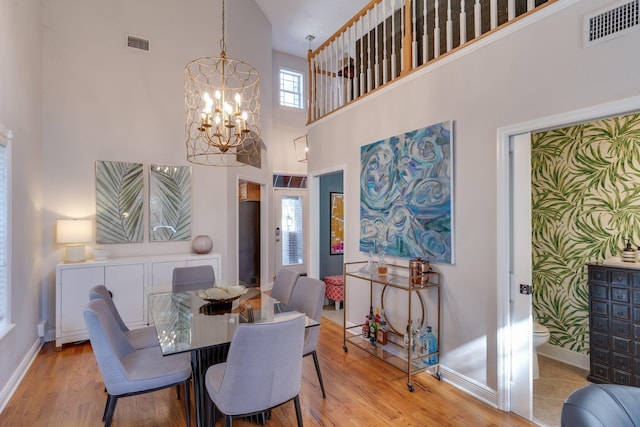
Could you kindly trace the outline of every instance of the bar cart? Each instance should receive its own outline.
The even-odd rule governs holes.
[[[435,331],[438,341],[441,336],[441,273],[430,270],[419,276],[410,276],[408,267],[398,265],[388,264],[388,273],[384,275],[378,275],[375,267],[365,261],[344,263],[343,267],[344,283],[344,309],[343,346],[344,352],[348,351],[347,342],[379,358],[407,374],[407,385],[410,392],[414,391],[412,375],[420,372],[427,371],[437,379],[441,380],[440,365],[440,342],[435,352],[424,353],[413,351],[415,344],[413,334],[409,333],[407,342],[404,331],[400,328],[389,323],[387,344],[372,343],[370,339],[365,338],[362,330],[364,323],[347,326],[348,294],[347,286],[369,286],[370,305],[373,306],[375,296],[379,291],[381,304],[384,311],[385,296],[390,288],[408,292],[406,321],[402,326],[411,324],[412,301],[416,295],[420,302],[422,311],[421,324],[421,330],[426,320],[425,311],[425,298],[434,298],[433,303],[437,308],[436,318],[437,324]]]

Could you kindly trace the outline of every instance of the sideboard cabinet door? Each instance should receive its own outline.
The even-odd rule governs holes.
[[[144,285],[144,264],[138,264],[105,266],[105,285],[112,294],[114,302],[122,319],[129,326],[146,324],[146,319],[145,317],[147,302]]]
[[[56,328],[57,346],[62,345],[57,340],[60,335],[72,337],[78,335],[76,338],[72,338],[69,340],[81,339],[86,333],[86,329],[83,314],[84,308],[88,301],[90,289],[96,285],[104,283],[104,267],[96,267],[76,268],[70,269],[62,268],[60,272],[60,281],[58,285],[57,297],[59,300],[59,310]]]
[[[66,343],[88,339],[83,313],[85,307],[89,300],[89,292],[92,287],[103,284],[113,295],[114,302],[122,318],[130,329],[147,325],[147,298],[145,292],[145,259],[125,258],[98,262],[92,261],[70,264],[60,263],[56,269],[56,348]]]

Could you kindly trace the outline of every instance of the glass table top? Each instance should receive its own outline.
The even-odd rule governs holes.
[[[240,323],[266,323],[282,321],[297,316],[299,312],[264,293],[260,292],[259,288],[249,288],[247,292],[239,298],[225,305],[210,302],[201,298],[193,291],[182,293],[166,293],[150,294],[149,299],[149,307],[157,332],[162,353],[166,355],[194,350],[229,343],[233,336],[236,326]],[[320,323],[306,316],[306,327],[316,326]]]

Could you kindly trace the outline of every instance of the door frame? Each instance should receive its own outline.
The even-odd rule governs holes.
[[[269,213],[271,208],[270,193],[271,188],[267,182],[257,177],[241,174],[237,174],[235,181],[235,205],[234,209],[235,213],[236,228],[235,233],[235,260],[234,275],[229,277],[238,277],[239,263],[239,205],[240,201],[239,186],[241,181],[251,182],[260,185],[260,277],[260,290],[264,291],[271,281],[269,278],[269,260],[271,256],[270,245],[270,217]]]
[[[509,152],[510,138],[523,133],[543,131],[549,129],[567,126],[613,116],[622,115],[640,110],[640,96],[632,97],[564,113],[545,117],[497,129],[497,155],[498,159],[497,176],[497,224],[510,224],[512,220],[510,209],[513,201],[510,195],[511,181],[511,168],[509,160]],[[511,337],[514,331],[510,309],[510,269],[512,255],[510,245],[512,234],[508,227],[497,227],[497,305],[498,309],[497,340],[497,404],[499,409],[511,412],[511,376],[514,360],[511,356],[513,348]],[[516,187],[512,191],[519,191]]]
[[[350,182],[348,172],[348,168],[346,164],[341,164],[333,167],[314,171],[309,170],[308,175],[308,179],[309,231],[309,242],[318,242],[315,244],[309,244],[308,273],[309,277],[319,278],[320,250],[320,182],[321,176],[340,172],[343,172],[343,193],[345,200],[350,200],[350,191],[346,183]],[[349,213],[348,204],[345,204],[344,217],[345,257],[353,241],[349,236],[351,220]]]

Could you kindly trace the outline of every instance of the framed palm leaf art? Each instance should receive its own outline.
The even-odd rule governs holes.
[[[191,239],[191,168],[187,166],[175,166],[152,164],[150,168],[149,201],[149,241],[179,241]]]
[[[133,163],[106,161],[96,161],[96,243],[137,243],[143,241],[143,165],[139,163]]]

